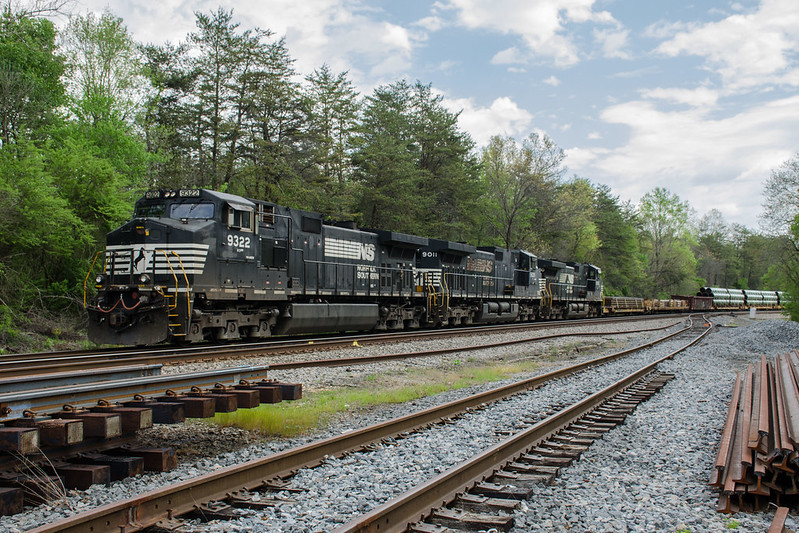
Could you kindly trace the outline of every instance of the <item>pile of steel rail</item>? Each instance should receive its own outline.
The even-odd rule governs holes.
[[[792,506],[799,501],[799,388],[799,352],[776,356],[771,362],[764,356],[757,365],[749,365],[744,373],[737,375],[729,409],[710,483],[721,491],[717,510],[721,512],[733,513],[739,510],[766,510],[770,502],[782,506]]]

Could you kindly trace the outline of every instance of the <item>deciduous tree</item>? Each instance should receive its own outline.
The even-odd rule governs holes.
[[[696,260],[690,248],[689,217],[689,205],[681,201],[678,196],[659,186],[642,197],[639,208],[642,231],[640,239],[648,258],[648,273],[650,278],[652,295],[667,296],[672,293],[685,293],[693,290]]]
[[[564,157],[563,151],[547,136],[531,133],[520,146],[510,137],[493,136],[482,153],[483,176],[486,186],[488,207],[487,218],[489,225],[499,238],[502,245],[508,248],[529,248],[533,250],[541,250],[545,242],[541,237],[542,221],[552,217],[556,209],[553,202],[560,177],[563,172],[562,164]]]
[[[56,51],[55,28],[49,20],[31,18],[5,8],[0,15],[0,140],[4,144],[15,142],[20,136],[27,137],[41,134],[41,128],[59,119],[59,108],[64,102],[65,91],[61,79],[65,69],[65,58]]]

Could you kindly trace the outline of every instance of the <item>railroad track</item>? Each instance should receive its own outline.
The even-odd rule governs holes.
[[[219,412],[230,412],[239,408],[251,408],[263,403],[275,403],[284,399],[293,400],[301,397],[301,385],[272,382],[266,379],[267,370],[323,366],[347,366],[387,360],[421,357],[551,339],[567,335],[598,335],[590,332],[570,332],[495,343],[473,344],[467,347],[409,353],[399,353],[357,358],[340,358],[238,367],[183,374],[159,375],[160,365],[121,367],[100,370],[32,375],[27,378],[7,378],[0,380],[0,419],[7,427],[0,427],[0,449],[16,456],[38,456],[41,447],[50,459],[58,463],[53,472],[63,477],[67,488],[84,488],[103,479],[108,474],[85,467],[77,469],[72,464],[77,460],[87,462],[85,458],[91,454],[96,465],[124,463],[127,450],[120,448],[134,441],[136,432],[156,424],[182,423],[186,418],[208,418]],[[165,463],[174,464],[174,451],[160,450],[156,470],[163,470]],[[18,463],[12,456],[0,460],[0,471],[9,471]],[[618,333],[664,330],[672,325],[642,330],[626,330]],[[128,470],[114,476],[134,475],[141,470]],[[108,454],[124,457],[111,460]],[[0,514],[11,513],[0,509]],[[614,332],[601,332],[606,336]]]
[[[550,483],[561,468],[567,467],[597,439],[620,424],[637,406],[660,390],[675,375],[653,372],[655,362],[613,385],[505,440],[443,474],[337,529],[335,533],[394,532],[445,533],[448,527],[457,530],[509,530],[513,525],[512,511],[518,507],[520,501],[531,498],[534,485]]]
[[[657,365],[700,341],[712,328],[708,325],[702,332],[682,347],[651,363],[604,389],[556,413],[527,429],[508,438],[469,460],[368,513],[345,524],[335,533],[348,533],[416,531],[422,533],[440,533],[442,526],[471,530],[492,528],[507,531],[514,523],[508,512],[521,500],[530,498],[533,485],[550,482],[560,467],[567,466],[604,433],[621,424],[637,405],[650,397],[675,375],[655,372]],[[490,511],[477,514],[475,510]]]
[[[268,457],[214,472],[183,483],[148,493],[132,499],[116,503],[40,528],[35,531],[135,531],[162,521],[174,520],[184,514],[198,511],[208,516],[225,516],[233,506],[258,506],[263,497],[252,498],[241,492],[244,488],[248,491],[267,490],[285,487],[285,480],[302,467],[318,465],[327,456],[338,456],[390,437],[413,431],[447,417],[457,416],[467,410],[474,409],[499,399],[538,387],[550,380],[577,372],[586,368],[620,358],[632,350],[621,352],[509,385],[396,419],[272,455]],[[564,427],[566,419],[558,421],[550,417],[535,426]],[[606,399],[607,393],[591,395],[594,400],[579,402],[586,405],[600,399]],[[565,410],[571,418],[578,417],[576,407],[570,407]],[[654,363],[639,371],[640,377],[652,370]],[[667,337],[688,333],[689,327]],[[620,390],[630,387],[630,383],[615,386]],[[225,504],[214,503],[228,499]],[[656,343],[647,343],[646,348]]]
[[[272,340],[263,342],[220,345],[164,346],[131,349],[127,348],[117,348],[97,350],[51,352],[20,354],[7,354],[0,356],[0,379],[29,376],[36,374],[71,371],[77,373],[107,367],[180,363],[185,362],[305,352],[348,347],[356,343],[360,345],[401,342],[414,340],[483,335],[519,331],[534,331],[538,329],[568,329],[590,325],[633,322],[667,318],[675,315],[662,314],[656,315],[572,320],[559,322],[551,321],[507,324],[501,325],[373,334],[352,334],[329,337],[306,336],[301,338]]]
[[[25,378],[15,377],[0,379],[0,422],[6,422],[23,416],[27,413],[44,414],[59,411],[64,404],[74,408],[91,408],[98,404],[130,401],[137,395],[153,395],[182,390],[217,394],[230,391],[231,387],[237,386],[241,389],[252,388],[253,384],[267,380],[267,371],[319,367],[348,366],[393,360],[426,357],[544,341],[566,336],[575,337],[608,336],[665,330],[680,323],[676,322],[668,325],[645,329],[595,332],[568,332],[544,335],[512,340],[430,350],[351,357],[345,357],[272,363],[267,365],[252,365],[184,374],[160,375],[160,365],[123,366],[106,369],[92,368],[91,375],[82,370],[45,374],[35,374],[36,367],[29,369],[30,374]],[[161,423],[171,423],[168,418]]]

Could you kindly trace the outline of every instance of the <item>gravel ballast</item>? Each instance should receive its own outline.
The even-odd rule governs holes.
[[[717,497],[707,483],[713,464],[735,373],[764,354],[774,355],[799,345],[799,325],[781,320],[757,320],[723,317],[716,322],[740,326],[720,328],[702,343],[660,366],[660,370],[674,373],[677,377],[628,417],[625,424],[596,441],[570,468],[563,469],[551,486],[540,486],[516,514],[516,531],[730,531],[766,531],[774,513],[738,514],[732,518],[715,512]],[[674,349],[674,342],[588,371],[469,414],[457,420],[376,447],[371,451],[329,460],[319,468],[300,471],[292,483],[305,492],[276,494],[291,500],[262,512],[249,514],[236,521],[192,525],[196,531],[328,531],[423,482],[501,439],[503,430],[540,419],[548,413],[597,390]],[[347,430],[360,427],[492,387],[497,383],[416,400],[412,405],[388,406],[343,418],[319,434],[298,439],[264,442],[242,447],[251,438],[240,430],[213,428],[201,424],[154,428],[146,438],[156,441],[192,439],[192,431],[204,436],[191,442],[195,448],[238,448],[228,453],[204,457],[181,465],[174,472],[143,476],[69,495],[67,501],[26,511],[20,515],[0,519],[0,531],[22,531],[98,505],[126,498],[184,479]],[[346,379],[355,382],[363,375],[415,366],[451,364],[451,359],[430,357],[408,362],[395,362],[344,369],[296,370],[273,376],[283,380],[303,382],[305,389],[323,388]],[[520,357],[537,349],[524,345],[469,353],[472,360]],[[561,348],[571,343],[569,364],[585,357],[569,339],[560,342]],[[631,335],[628,345],[636,345],[665,332]],[[589,358],[618,350],[625,340],[614,339],[615,347],[596,350]],[[538,349],[538,357],[553,353],[548,346]]]

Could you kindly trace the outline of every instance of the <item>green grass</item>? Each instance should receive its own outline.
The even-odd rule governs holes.
[[[367,376],[359,388],[345,388],[309,393],[300,400],[275,404],[263,404],[256,408],[239,410],[233,413],[217,414],[213,422],[223,426],[234,426],[253,431],[265,436],[293,437],[324,426],[337,414],[380,405],[403,403],[434,394],[478,384],[501,380],[518,373],[534,370],[538,365],[531,361],[495,364],[488,366],[468,366],[459,361],[449,370],[428,369],[392,374]]]

